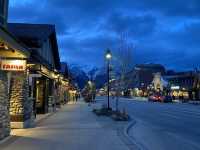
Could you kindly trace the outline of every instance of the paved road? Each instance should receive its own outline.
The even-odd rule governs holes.
[[[0,146],[0,150],[128,150],[128,148],[117,134],[117,130],[112,127],[111,123],[109,118],[104,118],[108,120],[98,119],[91,111],[91,107],[88,107],[84,102],[79,102],[77,103],[64,106],[61,110],[52,116],[44,120],[38,124],[36,128],[28,129],[15,130],[14,133],[16,137],[8,141]]]
[[[192,104],[170,103],[156,103],[141,101],[135,101],[131,99],[127,99],[121,98],[119,103],[120,109],[126,108],[129,114],[135,119],[137,123],[129,130],[129,135],[136,140],[136,141],[143,149],[156,150],[200,150],[200,106],[190,105]],[[101,97],[97,98],[99,102],[106,103],[105,98]],[[115,101],[111,99],[112,107],[115,108]]]

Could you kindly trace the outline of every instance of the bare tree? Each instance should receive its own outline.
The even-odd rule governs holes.
[[[114,55],[113,70],[115,73],[115,80],[112,85],[114,87],[116,94],[116,111],[119,111],[118,104],[119,106],[119,97],[121,96],[121,92],[123,91],[127,91],[131,83],[132,81],[133,83],[133,73],[132,71],[134,66],[133,57],[133,43],[128,40],[130,40],[128,34],[129,33],[123,32],[125,33],[121,33],[119,37],[119,46],[115,54]]]
[[[133,57],[133,43],[129,41],[129,36],[127,32],[125,32],[120,34],[119,42],[119,46],[118,50],[116,54],[115,63],[115,68],[116,72],[118,75],[118,82],[116,82],[120,85],[116,86],[118,90],[122,91],[126,91],[130,85],[132,80],[132,70],[134,66]]]
[[[197,67],[196,69],[195,67],[194,76],[193,88],[195,95],[194,96],[195,100],[199,100],[200,98],[200,73]]]
[[[91,81],[93,81],[95,77],[98,70],[98,68],[94,67],[96,68],[92,68],[88,73],[88,76]]]

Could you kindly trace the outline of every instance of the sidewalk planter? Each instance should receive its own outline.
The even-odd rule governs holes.
[[[85,95],[83,97],[85,102],[91,102],[92,100],[92,95],[90,94]]]
[[[99,109],[93,109],[93,112],[98,116],[111,116],[113,112],[111,111],[113,110],[109,110],[106,108],[103,108]]]
[[[103,107],[99,109],[93,109],[93,113],[94,113],[98,116],[106,116],[110,117],[115,121],[128,121],[130,120],[130,116],[124,111],[122,112],[118,111],[108,110],[107,108]]]
[[[130,120],[130,116],[126,113],[122,113],[118,111],[117,113],[116,111],[114,112],[113,113],[111,116],[112,119],[116,121],[129,121]]]

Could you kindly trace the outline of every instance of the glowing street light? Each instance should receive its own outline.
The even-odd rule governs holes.
[[[109,60],[112,58],[112,55],[109,49],[108,49],[106,53],[106,59]]]
[[[107,61],[107,83],[108,81],[107,86],[107,109],[110,110],[110,102],[109,97],[110,83],[110,61],[112,57],[111,51],[108,49],[105,56]]]
[[[91,80],[90,82],[89,80],[88,83],[91,87],[92,83]]]

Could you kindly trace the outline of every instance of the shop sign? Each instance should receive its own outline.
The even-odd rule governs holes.
[[[32,86],[33,77],[34,78],[39,78],[43,76],[40,74],[29,74],[29,85]]]
[[[26,68],[26,60],[0,60],[0,70],[15,71],[24,71]]]
[[[180,88],[180,86],[173,86],[172,85],[171,90],[179,90]]]
[[[40,74],[29,74],[29,77],[35,78],[39,78],[43,76]]]

